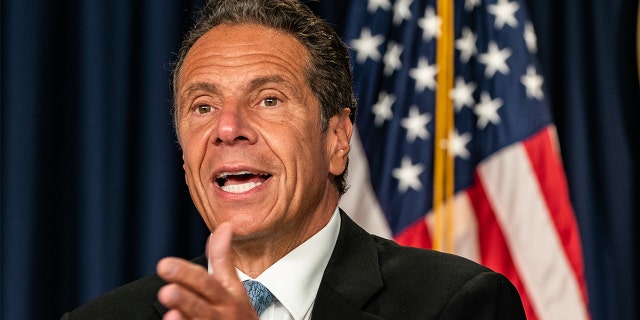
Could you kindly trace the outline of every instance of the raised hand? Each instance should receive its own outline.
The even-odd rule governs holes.
[[[207,255],[210,265],[215,272],[209,274],[205,268],[183,259],[171,257],[161,259],[157,265],[157,272],[159,276],[169,283],[160,289],[158,293],[158,298],[161,303],[170,310],[164,316],[163,320],[194,319],[258,319],[257,315],[250,302],[243,285],[238,278],[231,259],[231,247],[232,230],[230,224],[224,223],[218,226],[209,238],[207,245]]]

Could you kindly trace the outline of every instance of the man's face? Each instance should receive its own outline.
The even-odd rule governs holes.
[[[339,197],[330,177],[344,171],[352,127],[348,119],[348,112],[331,118],[329,128],[325,134],[321,131],[319,103],[305,79],[304,70],[309,58],[307,50],[294,38],[281,32],[259,25],[219,25],[204,35],[193,45],[185,59],[178,82],[177,99],[178,109],[177,120],[179,141],[182,147],[186,179],[193,201],[211,231],[224,220],[232,222],[237,239],[249,239],[277,233],[305,233],[322,227],[335,208]]]

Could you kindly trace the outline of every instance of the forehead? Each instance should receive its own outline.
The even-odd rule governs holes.
[[[207,32],[196,41],[187,54],[181,69],[178,81],[179,86],[184,85],[184,81],[189,81],[196,77],[201,77],[208,74],[223,73],[227,76],[234,73],[260,72],[271,73],[280,71],[287,73],[302,75],[307,65],[309,53],[307,49],[293,36],[282,31],[255,24],[223,24],[215,27]]]

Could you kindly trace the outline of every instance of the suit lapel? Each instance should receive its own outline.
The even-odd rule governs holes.
[[[345,213],[341,210],[341,226],[339,235],[333,252],[324,274],[316,299],[312,315],[312,319],[334,319],[338,318],[371,319],[380,319],[374,315],[361,311],[367,302],[383,287],[382,279],[378,262],[378,252],[376,244],[371,236],[353,222]]]

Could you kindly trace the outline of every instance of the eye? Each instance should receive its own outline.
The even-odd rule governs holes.
[[[262,100],[261,105],[262,105],[266,107],[273,107],[277,106],[280,101],[278,98],[270,97],[269,97]]]
[[[195,108],[196,113],[201,114],[203,114],[208,113],[212,111],[212,106],[208,105],[200,105]]]

